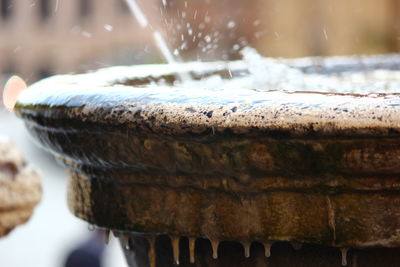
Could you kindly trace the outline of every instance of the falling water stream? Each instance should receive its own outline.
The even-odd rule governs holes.
[[[155,42],[160,52],[168,64],[178,63],[176,62],[180,61],[176,59],[171,52],[171,50],[168,46],[166,41],[159,31],[152,29],[151,25],[150,25],[146,16],[136,1],[137,0],[125,0],[132,14],[136,19],[140,25],[143,29],[148,29],[149,27],[151,31]],[[163,2],[164,6],[166,3],[164,0]]]

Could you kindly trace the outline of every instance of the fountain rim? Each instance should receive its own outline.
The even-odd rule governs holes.
[[[385,225],[387,216],[368,216],[383,209],[396,211],[397,188],[390,178],[397,176],[398,165],[396,161],[400,134],[400,97],[396,95],[357,95],[274,92],[254,92],[257,96],[262,95],[275,101],[247,103],[234,102],[222,105],[208,95],[205,103],[182,102],[183,90],[165,91],[163,87],[153,89],[118,86],[97,90],[69,84],[62,88],[53,87],[55,80],[77,76],[61,76],[40,82],[24,92],[15,112],[23,118],[33,136],[64,163],[71,171],[68,201],[70,208],[76,216],[105,228],[120,230],[155,233],[173,233],[177,235],[200,236],[223,240],[291,240],[346,247],[398,246],[397,232],[389,227],[377,228],[373,225]],[[243,216],[238,208],[248,210],[246,206],[256,202],[263,210],[269,203],[279,203],[278,213],[287,212],[287,216],[278,216],[284,222],[267,233],[262,229],[249,235],[247,221],[240,226],[229,216],[220,216],[220,221],[214,220],[214,212],[196,213],[199,217],[194,217],[192,211],[210,207],[215,203],[226,203],[225,209],[231,215]],[[178,212],[187,223],[186,227],[175,225],[175,220],[147,221],[150,207],[154,208],[154,214],[160,215],[158,206],[145,203],[163,203],[162,207],[180,207],[180,201],[189,208]],[[299,189],[298,193],[287,190],[278,182],[279,190],[272,190],[274,185],[266,184],[262,192],[258,182],[273,181],[272,176],[303,185],[307,177],[317,182],[316,191]],[[348,168],[349,182],[361,181],[362,189],[346,192],[336,181]],[[346,211],[335,209],[342,202],[351,204],[343,206],[354,212],[360,223],[360,228],[348,227]],[[287,222],[292,222],[297,232],[290,233],[280,229]],[[171,96],[171,101],[161,101],[157,94]],[[317,224],[300,221],[314,217],[319,219]],[[353,199],[362,201],[360,208],[354,208]],[[312,211],[307,205],[291,206],[295,203],[312,203]],[[340,233],[365,233],[361,235],[340,236]],[[258,157],[258,148],[265,152],[266,157]],[[135,74],[139,67],[126,67]],[[251,196],[255,196],[251,202],[240,196]],[[368,169],[358,168],[367,161]],[[53,94],[56,89],[63,90],[63,94]],[[252,154],[261,165],[254,165]],[[237,166],[237,159],[244,159],[241,166]],[[381,169],[385,175],[374,177]],[[367,231],[381,228],[387,232]],[[270,201],[270,197],[283,200],[278,202]],[[364,183],[364,173],[371,183]],[[211,222],[205,227],[197,222]],[[252,187],[261,193],[251,194]],[[208,183],[208,177],[219,184]],[[276,207],[271,204],[269,215]],[[279,135],[267,135],[277,130]],[[265,226],[271,226],[266,216]],[[93,85],[91,79],[87,79],[88,85]],[[225,162],[223,154],[230,155]],[[312,197],[304,199],[309,191]],[[365,215],[372,220],[364,222]],[[220,172],[226,168],[233,172]],[[168,206],[166,198],[174,204]],[[305,151],[304,157],[296,157]],[[160,69],[168,71],[163,64]],[[189,65],[178,65],[183,69]],[[321,192],[320,181],[324,182]],[[377,189],[376,184],[385,186]],[[228,193],[236,188],[235,194]],[[283,130],[290,135],[282,135]],[[205,176],[195,176],[197,172]],[[118,222],[111,218],[121,218]],[[194,219],[190,224],[187,218]],[[143,210],[147,216],[141,216]],[[348,159],[349,165],[343,164]],[[267,155],[275,155],[272,159]]]
[[[167,65],[163,64],[105,68],[87,74],[59,75],[37,82],[21,94],[15,108],[17,115],[24,117],[30,116],[66,118],[95,123],[116,125],[145,124],[158,134],[176,135],[191,133],[219,133],[228,129],[236,133],[244,134],[254,131],[287,131],[296,136],[312,135],[331,136],[347,135],[356,136],[400,136],[400,93],[377,93],[361,95],[341,93],[236,90],[228,94],[223,91],[207,91],[207,95],[201,90],[190,91],[186,88],[163,86],[145,87],[141,86],[121,85],[125,81],[131,79],[158,77],[188,71],[206,72],[243,69],[246,63],[242,61],[230,62],[195,62]],[[341,64],[371,66],[393,62],[400,62],[400,54],[357,57],[304,58],[281,60],[298,68],[305,68],[322,64],[334,68]]]

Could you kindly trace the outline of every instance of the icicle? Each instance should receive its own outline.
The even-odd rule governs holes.
[[[88,230],[90,231],[94,231],[96,229],[95,225],[91,224],[88,224]]]
[[[273,244],[273,242],[265,242],[263,243],[265,252],[265,255],[268,259],[271,255],[271,248]]]
[[[114,237],[118,238],[120,235],[121,234],[116,231],[113,231],[113,233]]]
[[[212,255],[213,259],[218,259],[218,251],[219,241],[215,240],[210,240],[212,249],[212,253],[213,253]]]
[[[179,264],[179,245],[180,237],[178,236],[172,236],[170,237],[171,239],[173,251],[174,261],[178,266]]]
[[[123,235],[124,241],[124,246],[126,250],[130,250],[129,237],[130,239],[129,234],[125,234]]]
[[[302,248],[303,244],[298,242],[292,242],[289,244],[291,244],[294,250],[300,250]]]
[[[342,256],[341,262],[342,266],[347,266],[347,254],[349,249],[347,248],[343,248],[339,249],[341,250],[341,258]]]
[[[149,245],[148,256],[149,263],[150,267],[156,267],[156,262],[155,245],[155,236],[150,235],[146,237],[147,240]]]
[[[196,238],[189,238],[189,251],[190,259],[190,263],[193,264],[195,263],[195,246]]]
[[[106,229],[104,233],[105,239],[105,244],[108,244],[109,243],[110,235],[110,230],[108,229]]]
[[[251,242],[249,243],[250,242],[246,242],[242,244],[244,248],[245,256],[247,258],[251,257],[250,256],[250,252]]]

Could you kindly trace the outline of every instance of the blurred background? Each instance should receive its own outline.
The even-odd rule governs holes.
[[[162,31],[172,50],[179,53],[184,60],[210,60],[238,58],[238,49],[248,45],[254,47],[264,56],[281,57],[296,57],[322,55],[341,55],[387,53],[400,51],[400,0],[394,0],[238,0],[137,0],[141,7],[145,12],[153,28]],[[52,74],[78,72],[113,65],[120,65],[162,62],[148,29],[143,30],[132,16],[124,0],[0,0],[0,73],[3,77],[0,82],[5,80],[10,74],[18,74],[29,83]]]
[[[240,58],[239,52],[242,47],[253,46],[264,56],[279,57],[293,57],[389,53],[398,52],[400,48],[400,0],[188,0],[137,0],[147,15],[152,29],[159,30],[164,35],[173,54],[178,55],[184,60],[228,60]],[[75,73],[115,65],[126,65],[163,62],[148,30],[140,27],[123,0],[0,0],[0,93],[7,79],[12,75],[19,75],[29,84],[48,76],[61,73]],[[63,267],[68,253],[91,237],[86,224],[73,216],[68,210],[66,204],[66,189],[67,175],[65,170],[57,165],[53,159],[31,142],[21,122],[3,109],[0,103],[0,134],[8,135],[24,152],[29,162],[36,166],[43,178],[44,196],[33,217],[27,224],[15,230],[7,237],[0,240],[0,266],[13,267],[26,266]],[[116,240],[112,239],[103,256],[103,266],[126,266]]]

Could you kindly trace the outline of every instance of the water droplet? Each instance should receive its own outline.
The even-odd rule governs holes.
[[[180,47],[180,50],[184,50],[187,49],[187,42],[183,42]]]
[[[104,233],[105,240],[105,244],[108,244],[109,243],[110,235],[110,230],[108,229],[106,229]]]
[[[210,240],[212,249],[212,255],[213,259],[218,259],[218,253],[219,241],[215,240]]]
[[[90,38],[92,37],[92,34],[91,33],[86,31],[82,31],[81,34],[83,37]]]
[[[108,24],[105,24],[104,27],[104,29],[108,31],[112,31],[113,30],[113,26]]]
[[[227,25],[228,28],[231,29],[235,27],[236,25],[235,21],[229,21]]]
[[[251,257],[250,256],[250,250],[251,244],[250,242],[246,242],[242,244],[244,248],[245,256],[247,258]]]
[[[342,257],[341,262],[342,266],[347,266],[347,254],[349,249],[347,248],[343,248],[339,249],[341,250],[341,259]]]
[[[195,263],[195,246],[196,238],[189,238],[189,251],[190,259],[190,263],[193,264]]]
[[[170,237],[171,239],[173,250],[173,254],[175,263],[178,265],[179,265],[179,245],[180,237],[178,236],[172,236]]]
[[[130,239],[129,234],[124,234],[123,239],[124,237],[124,246],[126,250],[130,250],[130,242],[129,244]]]
[[[327,30],[328,29],[324,28],[323,31],[324,36],[326,40],[330,39],[328,37]]]
[[[265,252],[265,255],[268,259],[271,255],[271,248],[273,244],[273,242],[265,242],[263,243]]]
[[[207,43],[211,42],[211,36],[207,35],[204,37],[204,39]]]
[[[149,235],[145,237],[146,238],[148,242],[149,246],[148,254],[148,258],[150,267],[156,267],[156,262],[155,245],[155,240],[156,240],[155,236]]]

